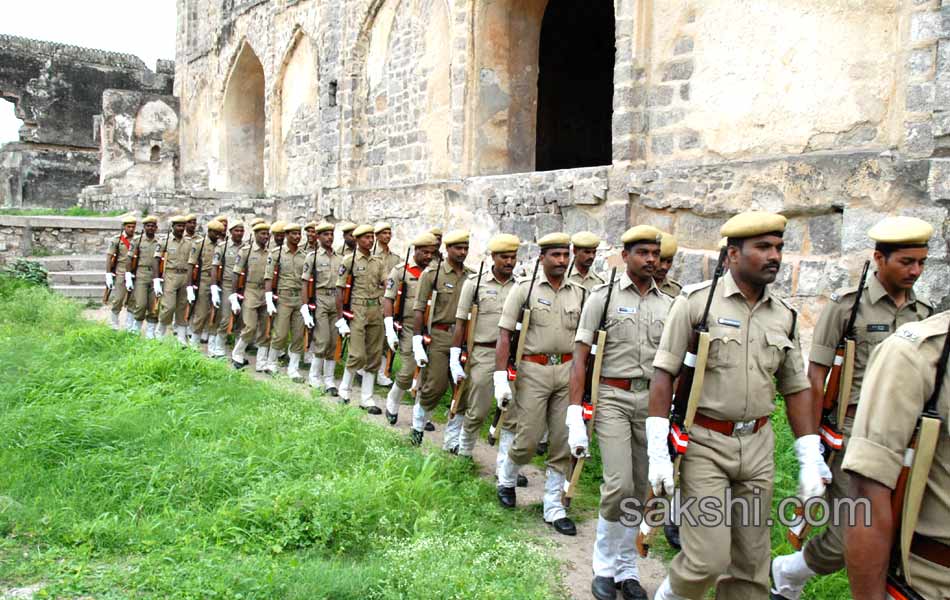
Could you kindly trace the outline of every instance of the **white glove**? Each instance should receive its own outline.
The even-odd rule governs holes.
[[[265,292],[265,299],[267,310],[268,315],[272,315],[276,314],[277,310],[276,306],[274,304],[274,296],[272,292]]]
[[[153,289],[156,296],[161,297],[163,294],[162,279],[156,277],[153,281]]]
[[[568,428],[569,447],[574,456],[579,458],[586,454],[589,443],[586,427],[583,418],[583,409],[581,405],[570,404],[567,409],[566,419],[565,422]]]
[[[107,288],[111,290],[114,286],[115,275],[108,271],[105,275],[105,283]]]
[[[506,409],[508,403],[512,397],[512,392],[509,384],[507,371],[493,371],[493,379],[494,395],[498,408],[502,410]]]
[[[241,308],[239,297],[237,293],[233,293],[228,297],[231,307],[231,311],[235,314],[240,314]]]
[[[423,344],[423,335],[414,335],[412,339],[412,345],[415,362],[419,368],[423,368],[428,364],[428,359]]]
[[[196,295],[194,286],[187,286],[186,291],[187,299],[189,304],[193,304],[196,299]]]
[[[127,271],[124,275],[126,289],[131,293],[134,289],[134,277],[131,272]]]
[[[450,347],[450,371],[453,381],[457,384],[466,377],[464,369],[461,363],[461,348],[457,347]]]
[[[803,502],[815,497],[821,497],[825,491],[826,483],[830,483],[830,470],[823,474],[823,469],[828,470],[820,451],[820,437],[815,433],[797,438],[794,443],[794,448],[800,467],[799,495]],[[828,476],[826,481],[824,474]]]
[[[221,293],[222,289],[217,285],[212,285],[210,288],[212,303],[215,308],[220,308],[221,302]]]
[[[672,495],[674,491],[674,485],[673,466],[667,442],[670,428],[669,419],[660,417],[647,417],[645,424],[648,446],[649,465],[648,470],[648,478],[655,496]]]
[[[335,326],[337,329],[340,335],[344,337],[350,334],[350,329],[347,322],[345,318],[341,318],[335,322]]]
[[[395,330],[393,317],[385,317],[384,322],[386,338],[388,344],[391,350],[395,352],[399,345],[399,337]]]
[[[310,312],[309,305],[305,304],[300,307],[300,312],[304,322],[306,328],[311,329],[315,328],[315,322]]]

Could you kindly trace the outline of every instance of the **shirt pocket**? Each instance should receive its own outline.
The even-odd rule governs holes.
[[[652,317],[652,315],[645,319],[648,326],[648,336],[650,341],[654,347],[658,346],[660,342],[664,328],[664,320]]]
[[[498,295],[487,295],[480,293],[479,303],[478,306],[480,314],[493,315],[502,313],[502,304],[498,302]]]
[[[546,327],[552,325],[553,316],[553,312],[551,308],[543,305],[538,304],[532,309],[531,316],[531,326]]]
[[[565,310],[562,314],[562,324],[564,328],[570,331],[576,331],[579,321],[581,313],[580,308],[572,308]]]
[[[710,346],[707,362],[707,367],[712,370],[725,369],[736,366],[740,362],[743,342],[738,336],[739,331],[730,328],[714,327],[709,330]]]
[[[787,351],[793,348],[792,342],[785,332],[766,331],[764,336],[766,348],[763,354],[765,371],[769,373],[774,374],[778,369],[785,357]]]

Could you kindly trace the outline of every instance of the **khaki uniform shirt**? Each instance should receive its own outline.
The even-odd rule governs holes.
[[[411,313],[411,309],[414,305],[423,271],[417,264],[413,257],[410,257],[409,264],[409,269],[406,273],[405,277],[406,289],[406,296],[402,301],[404,310],[403,313],[403,319],[407,318]],[[402,265],[392,269],[386,282],[386,288],[384,297],[395,302],[400,287],[403,281],[403,273],[405,269]]]
[[[683,288],[683,286],[678,282],[667,277],[663,282],[664,283],[658,285],[660,291],[674,298],[680,294]]]
[[[852,434],[843,460],[843,469],[857,473],[893,489],[900,473],[904,454],[924,407],[934,390],[937,364],[950,324],[950,310],[921,322],[903,325],[897,333],[881,343],[871,358],[854,423]],[[950,419],[950,369],[944,377],[936,411],[944,419],[920,512],[916,532],[950,545],[950,435],[947,430]]]
[[[849,403],[854,405],[858,401],[868,362],[873,349],[905,323],[920,321],[930,316],[933,312],[929,303],[916,297],[911,289],[908,293],[908,301],[899,310],[874,273],[869,276],[861,298],[854,328],[856,342],[854,366],[854,375]],[[831,301],[824,309],[815,328],[809,361],[828,367],[833,365],[836,346],[840,341],[848,322],[857,292],[857,285],[832,294]]]
[[[264,279],[272,281],[278,258],[279,262],[278,280],[276,286],[272,283],[272,290],[279,295],[292,294],[299,294],[302,287],[302,274],[305,268],[305,254],[299,247],[295,252],[286,247],[281,250],[272,250],[268,258],[267,268]]]
[[[556,292],[544,274],[540,272],[532,290],[529,307],[531,311],[530,323],[525,334],[525,354],[567,354],[573,352],[573,342],[580,317],[582,301],[586,292],[584,288],[570,281],[566,281]],[[515,331],[522,307],[528,293],[530,278],[517,282],[507,296],[499,323],[499,327],[511,331]],[[511,353],[515,352],[516,348],[511,348]]]
[[[473,304],[476,286],[478,286],[478,313],[476,319],[474,334],[474,340],[469,340],[469,343],[493,343],[497,341],[499,324],[507,297],[516,284],[513,276],[503,283],[499,282],[490,269],[488,273],[483,273],[479,286],[477,274],[470,277],[463,284],[459,299],[456,315],[457,319],[468,320]]]
[[[342,257],[342,261],[338,271],[337,284],[338,289],[345,287],[351,264],[354,264],[354,281],[350,298],[363,300],[372,299],[379,299],[383,296],[386,276],[383,263],[380,257],[375,255],[365,255],[357,250],[355,262],[353,260],[352,254]]]
[[[779,391],[786,396],[811,387],[805,374],[794,310],[766,287],[760,300],[751,308],[730,273],[723,276],[716,289],[707,322],[710,336],[710,350],[698,410],[708,417],[730,421],[746,421],[769,415],[774,411],[775,386],[772,378],[777,378]],[[673,375],[678,374],[683,363],[691,333],[702,317],[711,281],[685,288],[671,308],[653,365]]]
[[[625,271],[614,285],[606,315],[606,347],[600,350],[603,354],[602,376],[614,378],[650,378],[653,373],[653,362],[662,334],[665,320],[673,303],[673,298],[662,292],[651,279],[651,288],[643,296]],[[605,284],[592,291],[583,309],[575,340],[591,347],[595,342],[609,287]]]
[[[124,232],[111,241],[107,255],[109,256],[116,255],[116,274],[123,275],[126,269],[131,251],[131,248],[134,243],[134,239],[125,238]],[[125,239],[129,242],[129,248],[120,240]],[[111,260],[107,258],[107,271],[112,271],[109,268],[109,263]]]
[[[381,248],[377,248],[376,255],[380,256],[384,263],[386,273],[388,274],[402,263],[402,257],[395,254],[390,251],[385,251]]]
[[[133,257],[140,245],[139,254],[138,269],[135,275],[139,278],[151,279],[153,271],[154,262],[153,258],[159,249],[159,241],[157,236],[149,240],[147,236],[142,236],[140,242],[137,238],[133,243],[128,255],[128,260],[124,267],[126,271],[131,271]]]
[[[438,276],[438,295],[436,299],[436,304],[431,310],[432,324],[454,324],[459,300],[459,293],[466,278],[474,272],[464,265],[461,275],[455,272],[447,260],[443,260],[440,267],[436,264],[430,267],[422,274],[413,309],[419,311],[424,311],[428,300],[435,284],[436,269],[440,269]]]
[[[316,271],[316,280],[315,289],[335,289],[340,266],[343,258],[335,253],[328,253],[322,246],[317,250]],[[306,254],[304,271],[303,269],[301,276],[302,281],[309,282],[313,265],[314,256],[312,251]]]
[[[596,274],[592,269],[588,271],[587,276],[583,276],[576,270],[573,271],[570,277],[570,281],[579,285],[584,288],[589,292],[598,286],[607,283],[601,276]]]
[[[163,250],[166,250],[165,271],[186,272],[188,265],[188,260],[191,247],[191,242],[183,237],[178,241],[173,235],[167,238],[167,248],[164,242],[160,245],[156,247],[155,258],[160,258]]]
[[[246,285],[262,289],[265,278],[269,278],[267,272],[270,251],[266,248],[262,249],[255,243],[253,247],[248,247],[242,248],[237,261],[234,266],[233,273],[237,276],[244,271],[246,274]]]
[[[237,261],[238,255],[241,251],[242,247],[235,244],[228,238],[226,245],[224,242],[219,243],[215,250],[211,265],[215,268],[222,266],[221,280],[219,284],[223,288],[230,288],[234,280],[233,272],[233,268]]]
[[[200,275],[202,282],[210,282],[210,276],[214,254],[216,250],[216,244],[207,238],[201,241],[193,242],[190,249],[188,261],[188,265],[198,265],[200,252],[200,258],[201,270]]]

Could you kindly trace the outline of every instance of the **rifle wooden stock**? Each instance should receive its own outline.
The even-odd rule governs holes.
[[[108,271],[113,275],[113,284],[115,284],[115,279],[117,264],[117,254],[112,254],[110,255]],[[103,304],[107,304],[111,296],[112,288],[107,286],[104,291],[102,301]]]
[[[589,383],[590,389],[590,399],[592,410],[591,419],[586,423],[588,440],[592,440],[594,417],[599,396],[600,378],[603,360],[603,351],[606,341],[606,331],[602,329],[597,334],[595,342],[593,368]],[[571,476],[569,481],[565,483],[565,488],[562,493],[562,502],[565,507],[569,507],[574,496],[586,461],[590,456],[589,451],[580,457],[571,456]]]
[[[453,385],[453,393],[449,413],[450,419],[457,414],[458,406],[469,378],[471,370],[470,362],[466,348],[467,344],[473,343],[474,337],[474,328],[478,313],[478,306],[474,305],[469,314],[462,348],[461,361],[463,363],[466,376],[460,383]]]

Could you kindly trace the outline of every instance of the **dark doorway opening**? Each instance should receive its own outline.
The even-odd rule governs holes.
[[[540,171],[606,165],[612,163],[612,131],[613,81],[615,54],[615,23],[613,2],[609,0],[550,0],[543,19],[540,41],[536,157],[536,169]]]

